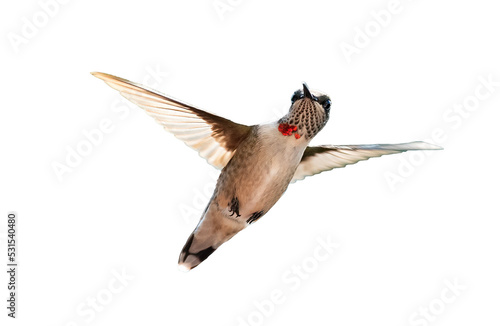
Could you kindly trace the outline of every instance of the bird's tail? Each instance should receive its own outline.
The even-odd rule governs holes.
[[[214,248],[211,244],[207,246],[200,246],[201,241],[196,237],[195,232],[193,232],[188,239],[181,252],[179,258],[179,269],[186,271],[190,270],[198,265],[210,256],[217,248]],[[199,249],[200,247],[204,247],[204,249]]]
[[[189,237],[180,254],[178,263],[179,265],[179,269],[186,271],[190,270],[197,266],[206,259],[221,245],[233,237],[237,233],[245,227],[246,225],[225,217],[219,216],[213,216],[217,214],[208,211],[203,217],[196,228]]]

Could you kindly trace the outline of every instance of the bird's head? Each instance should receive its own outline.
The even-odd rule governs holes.
[[[294,134],[296,139],[303,137],[308,140],[312,139],[326,124],[329,118],[331,102],[330,98],[326,95],[315,92],[311,92],[305,83],[303,83],[303,88],[296,91],[291,98],[292,103],[288,114],[279,120],[279,130],[285,135],[289,135]]]

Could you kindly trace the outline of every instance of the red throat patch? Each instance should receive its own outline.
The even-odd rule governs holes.
[[[279,132],[280,132],[285,136],[290,136],[294,133],[295,138],[298,139],[301,137],[299,134],[295,133],[297,130],[298,129],[297,126],[288,124],[286,123],[280,123],[278,127]]]

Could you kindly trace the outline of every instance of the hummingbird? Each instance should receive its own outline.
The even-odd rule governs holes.
[[[332,101],[328,96],[312,90],[303,82],[302,88],[293,93],[289,112],[278,120],[270,123],[249,126],[237,123],[187,104],[142,85],[106,73],[92,72],[94,76],[101,79],[127,99],[143,109],[168,131],[196,151],[213,166],[221,171],[214,192],[195,229],[190,235],[181,251],[178,262],[179,269],[187,271],[192,269],[208,258],[213,252],[239,232],[263,217],[283,195],[290,183],[327,171],[371,158],[389,154],[401,153],[410,150],[439,150],[439,146],[420,141],[396,144],[336,145],[308,146],[310,142],[324,127],[329,119]]]

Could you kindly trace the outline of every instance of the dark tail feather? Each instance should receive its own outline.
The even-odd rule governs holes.
[[[194,231],[188,239],[181,252],[179,258],[179,269],[186,271],[190,270],[197,266],[211,255],[216,249],[215,247],[209,246],[203,249],[194,251],[191,249],[194,247],[199,247],[199,245],[193,247],[193,242],[198,242],[196,238]]]
[[[209,209],[205,213],[197,226],[188,239],[181,252],[179,258],[179,269],[186,271],[191,270],[205,260],[218,248],[224,243],[233,237],[237,233],[248,225],[244,221],[220,216],[220,213],[216,210],[213,211]]]

